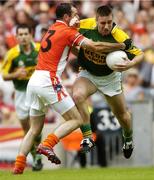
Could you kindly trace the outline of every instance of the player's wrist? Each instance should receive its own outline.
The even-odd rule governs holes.
[[[12,78],[14,79],[18,78],[18,74],[19,73],[15,72],[13,73],[12,74]]]
[[[131,39],[127,39],[123,42],[125,45],[125,50],[127,50],[131,48],[132,44],[132,40]]]
[[[131,68],[136,65],[136,62],[135,61],[131,61],[130,64]]]
[[[125,50],[126,46],[124,43],[120,43],[121,45],[121,50]]]

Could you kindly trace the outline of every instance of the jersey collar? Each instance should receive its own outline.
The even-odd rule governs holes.
[[[117,27],[116,23],[114,22],[113,21],[113,26],[111,32],[112,33],[114,33]]]
[[[19,45],[20,51],[21,53],[25,54],[24,49],[23,51],[23,46]],[[31,53],[35,48],[35,46],[33,42],[31,42]]]
[[[64,24],[67,26],[68,26],[64,21],[60,20],[56,20],[56,22]]]

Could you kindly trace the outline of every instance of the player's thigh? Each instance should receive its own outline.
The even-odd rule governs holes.
[[[111,97],[106,95],[104,95],[106,100],[107,100],[108,103],[113,113],[117,116],[121,114],[123,114],[127,112],[127,107],[125,99],[123,93],[116,95]]]
[[[93,94],[97,91],[97,87],[87,78],[83,77],[79,77],[75,82],[73,86],[73,97],[76,95],[81,95],[85,97],[86,98]]]

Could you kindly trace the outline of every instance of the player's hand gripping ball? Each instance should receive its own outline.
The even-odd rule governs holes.
[[[106,58],[106,62],[108,67],[113,70],[115,70],[115,66],[118,65],[123,65],[127,63],[129,61],[127,55],[124,51],[116,51],[109,53]]]

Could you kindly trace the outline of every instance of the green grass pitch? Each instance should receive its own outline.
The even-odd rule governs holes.
[[[13,175],[8,171],[1,171],[0,169],[0,180],[154,180],[154,168],[152,167],[150,168],[102,168],[74,169],[66,169],[48,170],[44,170],[40,172],[33,172],[29,170],[24,172],[24,174],[22,175]]]

